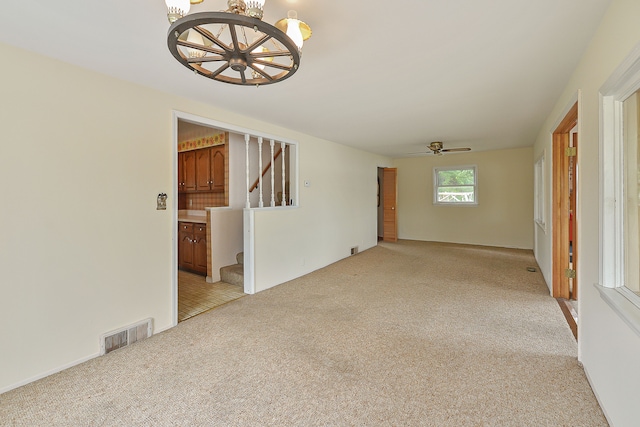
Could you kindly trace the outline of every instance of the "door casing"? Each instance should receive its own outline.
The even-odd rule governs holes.
[[[578,124],[578,103],[576,102],[569,110],[553,133],[552,138],[553,167],[552,224],[553,254],[552,297],[569,299],[571,296],[569,284],[569,280],[565,275],[565,271],[569,266],[569,212],[570,208],[569,173],[569,161],[565,150],[570,146],[571,130]],[[577,261],[577,249],[574,241],[574,266]],[[578,218],[575,211],[572,220],[577,225]],[[574,287],[577,288],[577,277],[574,281]],[[578,189],[574,181],[574,192]],[[574,238],[577,242],[577,233],[574,233]],[[577,165],[577,156],[574,164]]]

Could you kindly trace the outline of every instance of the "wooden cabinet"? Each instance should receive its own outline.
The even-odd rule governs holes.
[[[211,161],[211,190],[215,192],[225,192],[225,153],[224,146],[216,146],[211,149],[211,153],[210,157]]]
[[[202,192],[224,192],[225,186],[225,155],[224,146],[216,146],[205,149],[195,150],[195,164],[196,186],[195,191]]]
[[[194,226],[194,236],[193,240],[194,252],[194,270],[207,276],[207,246],[206,225],[197,223]]]
[[[196,155],[194,151],[183,152],[178,153],[178,192],[191,192],[196,191]]]
[[[206,225],[201,223],[179,222],[178,241],[178,268],[205,275],[207,274],[207,248]]]
[[[177,168],[177,179],[178,193],[180,193],[184,192],[184,153],[180,152],[178,153]]]
[[[178,153],[178,193],[206,192],[225,192],[225,145],[220,145],[213,147],[183,152]]]
[[[210,191],[211,181],[211,149],[206,149],[195,150],[196,162],[196,191]]]
[[[178,266],[180,269],[193,270],[195,265],[194,261],[193,238],[193,223],[179,222],[178,242]]]

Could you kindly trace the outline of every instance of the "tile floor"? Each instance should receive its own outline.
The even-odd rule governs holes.
[[[245,295],[243,291],[239,286],[221,282],[211,283],[207,283],[204,276],[199,275],[179,270],[178,273],[178,322],[180,322]]]

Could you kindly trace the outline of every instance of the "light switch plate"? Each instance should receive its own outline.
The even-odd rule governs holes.
[[[159,193],[157,197],[157,210],[166,210],[166,206],[167,194],[165,193]]]

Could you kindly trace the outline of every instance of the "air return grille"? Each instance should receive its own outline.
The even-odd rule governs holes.
[[[107,354],[112,351],[129,345],[146,338],[150,337],[152,334],[152,319],[150,318],[138,323],[103,334],[100,338],[101,351],[100,352],[101,355]]]

